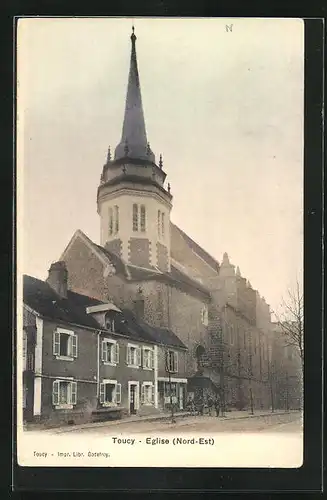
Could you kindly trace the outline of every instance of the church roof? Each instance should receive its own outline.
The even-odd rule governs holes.
[[[92,298],[70,291],[67,292],[67,298],[63,298],[58,295],[47,282],[38,279],[24,274],[23,281],[23,299],[25,304],[42,316],[52,319],[81,325],[92,328],[99,328],[97,321],[90,315],[86,313],[86,307],[99,304],[102,302]]]
[[[177,226],[171,222],[171,226],[173,226],[179,233],[183,238],[189,247],[201,258],[213,269],[217,272],[219,272],[219,268],[220,266],[218,261],[199,245],[183,231]]]
[[[121,140],[115,150],[115,160],[126,157],[134,158],[142,160],[149,160],[155,163],[155,157],[148,144],[144,116],[141,93],[136,51],[136,38],[133,26],[133,31],[131,37],[131,51],[130,66],[128,82],[123,125]]]
[[[104,302],[88,296],[87,296],[67,290],[67,298],[60,297],[51,287],[48,283],[34,277],[24,275],[23,280],[23,300],[25,304],[45,318],[70,324],[74,324],[94,329],[99,329],[104,330],[91,314],[86,314],[86,307],[93,305],[103,304]],[[148,342],[187,349],[183,343],[171,330],[152,326],[137,317],[128,309],[125,309],[121,312],[111,311],[115,317],[116,333],[126,336],[137,341]]]

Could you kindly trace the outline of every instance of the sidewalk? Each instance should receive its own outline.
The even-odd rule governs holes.
[[[28,426],[25,430],[39,430],[45,433],[65,433],[89,428],[92,429],[104,427],[108,427],[127,424],[135,422],[169,421],[171,419],[171,415],[166,412],[161,414],[142,416],[131,416],[118,420],[112,420],[100,422],[88,423],[78,425],[66,426],[48,429],[41,429],[37,426]],[[225,412],[224,416],[219,416],[219,419],[226,420],[251,418],[255,418],[269,416],[283,415],[298,412],[294,410],[287,411],[283,410],[276,410],[272,412],[269,410],[258,410],[253,415],[246,411],[235,411]],[[192,417],[196,419],[209,418],[211,417],[209,415],[197,416],[189,412],[184,411],[173,414],[176,419],[181,419],[187,417]]]

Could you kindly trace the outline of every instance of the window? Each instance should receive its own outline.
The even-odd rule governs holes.
[[[153,349],[147,348],[143,348],[143,368],[149,369],[153,369],[154,367],[154,353]]]
[[[173,351],[168,351],[167,356],[167,370],[172,373],[178,371],[178,353]]]
[[[77,400],[77,383],[73,381],[57,380],[53,382],[52,401],[53,405],[59,408],[65,407],[63,408],[71,407],[76,404]]]
[[[119,344],[115,341],[107,339],[104,339],[101,344],[101,358],[104,363],[113,364],[115,365],[119,363]]]
[[[157,222],[158,234],[160,238],[161,232],[161,212],[162,211],[158,210],[158,218]]]
[[[113,210],[110,206],[109,211],[109,235],[112,235],[113,233]]]
[[[53,333],[53,354],[59,358],[63,358],[67,360],[71,360],[77,357],[77,336],[72,332],[63,329],[59,329]]]
[[[175,383],[164,382],[164,401],[169,404],[172,402],[173,404],[177,403],[177,384]]]
[[[142,404],[146,405],[150,405],[154,404],[154,386],[152,382],[145,382],[142,384],[141,391],[141,400]]]
[[[105,320],[105,325],[106,329],[112,332],[116,331],[115,330],[115,324],[114,319],[107,314]]]
[[[146,230],[146,210],[145,205],[141,205],[140,210],[140,224],[141,232],[145,232]]]
[[[141,349],[137,346],[132,345],[128,345],[127,348],[127,357],[126,361],[129,366],[138,367],[141,365]]]
[[[116,204],[114,208],[115,210],[115,233],[118,233],[119,231],[119,208]]]
[[[114,406],[121,403],[121,384],[119,384],[114,380],[104,380],[100,385],[100,391],[99,395],[100,403],[105,406],[109,406],[113,405]]]
[[[206,305],[202,307],[201,314],[201,321],[203,325],[208,326],[208,308]]]
[[[165,215],[163,212],[161,215],[161,229],[162,235],[164,238],[165,230]]]
[[[25,330],[23,330],[23,370],[26,370],[27,368],[27,334]]]
[[[138,231],[138,206],[137,204],[133,204],[133,231]]]

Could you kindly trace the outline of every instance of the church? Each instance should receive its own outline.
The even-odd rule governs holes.
[[[173,197],[161,156],[152,151],[147,137],[136,51],[136,36],[133,29],[131,36],[131,55],[121,139],[113,152],[109,148],[97,191],[97,209],[100,220],[99,244],[91,240],[78,228],[58,260],[66,266],[68,291],[106,303],[112,303],[121,310],[130,310],[140,322],[144,322],[154,328],[169,330],[186,348],[184,378],[169,377],[171,383],[176,383],[182,392],[185,404],[187,399],[201,399],[218,394],[227,410],[250,410],[271,408],[278,392],[281,374],[274,371],[274,338],[269,306],[259,293],[230,261],[226,252],[220,262],[171,221]],[[163,376],[157,380],[158,397],[164,394],[168,378]]]

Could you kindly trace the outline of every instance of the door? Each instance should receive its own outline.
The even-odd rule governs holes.
[[[130,414],[136,414],[136,385],[132,385],[131,383],[130,388]]]

